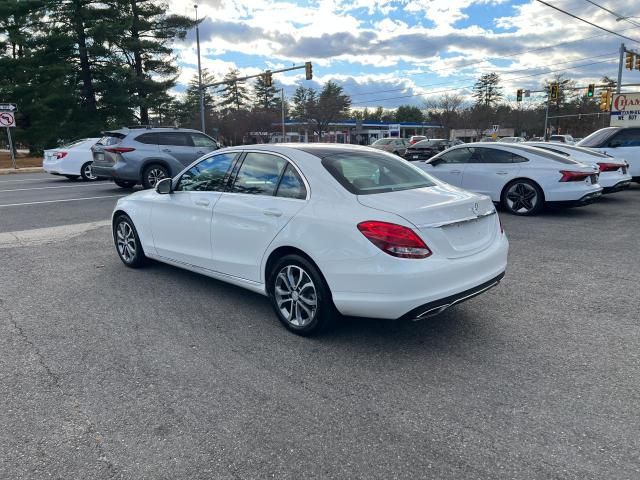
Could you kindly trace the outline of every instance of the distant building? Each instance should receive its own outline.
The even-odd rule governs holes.
[[[342,120],[330,123],[328,132],[324,132],[321,139],[313,132],[313,128],[303,122],[288,119],[285,123],[286,142],[327,142],[368,145],[381,138],[392,137],[408,138],[413,135],[424,135],[430,138],[436,138],[441,125],[431,122],[387,122],[363,120]],[[282,139],[282,132],[272,134],[270,143],[280,143]],[[273,126],[281,128],[282,123],[277,123]]]

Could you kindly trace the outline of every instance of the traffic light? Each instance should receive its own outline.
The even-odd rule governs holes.
[[[625,65],[627,69],[632,70],[634,65],[634,54],[630,52],[627,52],[626,54],[626,58]]]
[[[310,62],[305,62],[305,68],[306,80],[311,80],[313,77],[312,63]]]
[[[521,102],[523,98],[523,91],[522,89],[518,89],[517,92],[517,102]]]
[[[594,95],[595,88],[595,84],[589,84],[588,87],[587,97],[592,98]]]
[[[556,84],[552,84],[550,90],[550,98],[553,100],[557,100],[559,95],[559,86],[556,82]]]
[[[272,72],[269,70],[267,70],[264,75],[264,82],[266,87],[271,87],[272,85]]]
[[[602,92],[601,91],[601,96],[600,103],[599,107],[601,111],[608,111],[610,106],[611,98],[611,94],[610,90],[606,90]]]

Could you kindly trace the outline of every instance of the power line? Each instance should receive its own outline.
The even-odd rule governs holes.
[[[635,27],[640,27],[640,24],[637,23],[632,20],[628,17],[624,15],[622,15],[607,8],[591,0],[584,0],[587,2],[615,16],[616,16],[616,20],[624,20],[631,24],[637,26]]]
[[[461,90],[469,88],[473,88],[474,85],[467,85],[453,88],[436,91],[392,97],[357,102],[353,102],[352,105],[365,104],[373,104],[390,100],[409,98],[420,96],[432,95],[435,94]],[[594,62],[575,66],[562,69],[549,71],[540,73],[505,79],[510,81],[518,80],[556,73],[565,72],[565,71],[605,63],[610,63],[612,60],[603,60],[605,61]]]
[[[590,55],[590,56],[567,61],[544,65],[541,65],[519,70],[510,71],[509,73],[516,73],[528,71],[532,69],[537,69],[551,67],[564,64],[578,62],[595,58],[599,58],[616,54],[619,52],[615,51],[597,55]],[[387,93],[406,90],[408,87],[402,87],[390,89],[367,92],[362,92],[354,94],[350,94],[351,97],[355,97],[383,93]],[[446,81],[433,84],[414,85],[410,88],[423,88],[449,84],[452,83],[451,81]],[[475,77],[465,77],[452,81],[455,83],[469,80]]]
[[[636,43],[640,43],[640,41],[613,31],[607,29],[603,27],[582,18],[565,10],[559,8],[542,0],[537,0],[538,2],[543,4],[558,11],[599,29],[618,36]]]

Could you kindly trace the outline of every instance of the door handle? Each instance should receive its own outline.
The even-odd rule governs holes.
[[[166,148],[161,150],[164,152],[167,152],[168,153],[172,151],[171,149]]]
[[[263,210],[263,214],[267,216],[270,216],[279,217],[282,215],[282,211],[275,209],[269,208],[271,209],[267,209]]]
[[[453,170],[449,172],[452,174],[458,174],[463,173],[459,170]]]
[[[496,174],[501,175],[506,175],[509,173],[505,171],[499,171],[501,172],[496,172]]]
[[[205,199],[200,199],[198,200],[194,200],[194,202],[196,205],[203,206],[208,206],[210,205],[210,201]]]

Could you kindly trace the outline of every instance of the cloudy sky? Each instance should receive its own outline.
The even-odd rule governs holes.
[[[231,67],[237,67],[244,75],[313,61],[314,81],[304,81],[304,71],[279,74],[273,78],[290,95],[297,85],[319,87],[328,80],[338,81],[351,96],[354,107],[375,106],[390,108],[407,103],[421,106],[426,98],[448,93],[468,94],[469,88],[480,74],[495,71],[501,74],[507,100],[514,101],[516,88],[538,90],[544,80],[561,71],[585,85],[606,75],[617,76],[618,50],[622,41],[630,48],[640,48],[640,19],[622,20],[586,0],[545,0],[549,3],[637,41],[626,40],[583,23],[533,0],[197,0],[199,15],[206,18],[200,28],[203,63],[218,79]],[[178,93],[198,69],[194,34],[175,46],[182,71]],[[640,0],[592,0],[622,16],[640,15]],[[194,16],[193,1],[168,0],[173,12]],[[625,72],[623,82],[640,83],[640,71]]]

